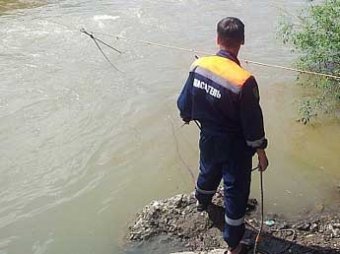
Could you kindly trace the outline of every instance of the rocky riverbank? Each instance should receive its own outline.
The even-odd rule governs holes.
[[[161,201],[155,201],[148,205],[138,214],[134,223],[130,227],[128,238],[130,242],[144,242],[151,241],[155,238],[161,235],[165,235],[176,241],[183,243],[183,251],[193,251],[196,253],[206,253],[214,249],[226,249],[227,247],[222,238],[221,230],[223,229],[224,222],[223,191],[219,190],[207,212],[197,212],[196,207],[196,201],[193,194],[180,195]],[[336,215],[317,215],[312,218],[306,218],[302,221],[294,222],[290,222],[277,216],[269,216],[265,218],[265,225],[263,237],[260,248],[260,253],[340,253],[340,218]],[[257,200],[250,200],[248,207],[248,212],[246,222],[247,227],[246,238],[254,239],[259,225],[258,216],[252,211],[256,209]],[[219,253],[218,250],[211,253]]]

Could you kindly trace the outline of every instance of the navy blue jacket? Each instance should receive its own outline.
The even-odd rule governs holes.
[[[197,120],[201,123],[202,131],[212,134],[221,135],[227,134],[236,137],[244,138],[248,146],[255,148],[265,148],[267,142],[264,131],[262,111],[259,102],[259,96],[258,87],[255,78],[248,72],[241,67],[238,59],[227,51],[221,50],[216,55],[212,56],[203,57],[195,61],[191,67],[189,76],[179,97],[177,103],[182,119],[186,122],[193,120]]]

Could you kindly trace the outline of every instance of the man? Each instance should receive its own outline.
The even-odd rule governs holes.
[[[268,163],[265,151],[267,144],[264,131],[262,111],[259,104],[259,95],[258,88],[255,78],[248,72],[241,67],[237,56],[241,46],[244,42],[244,25],[238,18],[228,17],[221,20],[217,26],[217,43],[220,48],[219,52],[213,56],[202,57],[194,62],[191,68],[189,76],[179,97],[177,103],[181,117],[186,124],[193,120],[197,121],[201,124],[200,142],[199,140],[200,156],[199,175],[197,181],[195,195],[198,201],[198,210],[202,211],[207,209],[217,189],[222,178],[224,183],[225,213],[225,226],[223,236],[229,247],[228,254],[244,253],[244,247],[240,242],[245,231],[244,220],[247,202],[249,196],[252,164],[252,157],[256,152],[258,156],[258,166],[260,171],[266,170]]]

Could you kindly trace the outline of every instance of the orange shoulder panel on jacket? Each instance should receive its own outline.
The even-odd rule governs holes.
[[[192,71],[196,67],[200,67],[208,70],[216,75],[225,79],[233,84],[237,86],[242,86],[251,75],[250,73],[233,61],[224,57],[216,56],[209,56],[198,59],[192,64],[191,69]]]

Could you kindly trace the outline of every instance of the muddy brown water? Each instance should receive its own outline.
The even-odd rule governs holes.
[[[306,4],[303,0],[277,1],[205,1],[201,0],[89,1],[82,0],[47,1],[0,1],[0,78],[0,254],[43,253],[123,253],[123,237],[136,212],[151,201],[194,190],[192,180],[183,163],[187,164],[196,176],[198,155],[197,146],[198,131],[194,124],[181,129],[175,102],[194,56],[190,53],[143,45],[133,40],[141,39],[215,52],[215,23],[224,16],[238,16],[246,23],[246,43],[240,57],[276,64],[290,65],[297,57],[275,39],[276,26],[281,7],[293,13]],[[265,211],[294,217],[325,209],[334,209],[339,202],[339,194],[335,187],[340,183],[339,166],[340,131],[339,122],[321,119],[307,127],[295,122],[298,100],[305,92],[294,84],[297,74],[245,64],[246,68],[253,72],[259,83],[267,133],[270,143],[268,151],[270,167],[265,175]],[[121,55],[107,50],[109,58],[124,72],[119,73],[110,67],[90,39],[78,32],[84,26],[125,53]],[[254,173],[252,195],[258,198],[258,175]],[[103,34],[122,35],[130,39],[126,41],[117,41]]]

